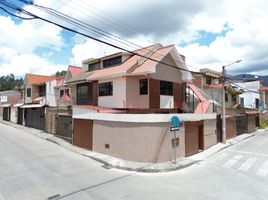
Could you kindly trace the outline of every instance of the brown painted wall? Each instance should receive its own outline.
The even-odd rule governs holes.
[[[93,151],[94,151],[110,155],[119,158],[130,161],[143,162],[149,162],[153,163],[169,161],[173,159],[173,155],[172,142],[173,134],[169,130],[170,123],[136,123],[126,122],[128,123],[119,122],[99,121],[95,120],[93,128]],[[180,140],[179,145],[177,148],[177,157],[185,156],[184,127],[176,133]]]
[[[98,106],[98,81],[94,81],[92,84],[92,105],[97,106]]]
[[[216,123],[216,119],[212,119],[214,120],[204,120],[204,149],[207,149],[212,146],[216,144],[217,144],[217,140]]]
[[[160,81],[155,79],[150,78],[149,81],[149,108],[156,108],[156,109],[160,108]]]

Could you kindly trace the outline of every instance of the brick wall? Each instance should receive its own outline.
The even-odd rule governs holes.
[[[178,83],[173,83],[173,87],[174,103],[174,108],[182,109],[183,105],[183,85]]]

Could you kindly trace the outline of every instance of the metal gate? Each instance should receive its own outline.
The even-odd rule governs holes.
[[[58,113],[58,109],[56,108],[46,108],[46,126],[45,131],[52,134],[56,134],[56,118]]]
[[[236,137],[237,130],[236,129],[236,118],[232,116],[231,117],[227,117],[226,120],[226,139],[230,139]]]
[[[217,140],[218,144],[220,142],[222,142],[222,121],[221,114],[218,114],[217,117]]]
[[[81,147],[87,149],[92,150],[93,136],[93,120],[79,119],[74,119],[73,134],[73,144],[79,147]]]
[[[204,128],[203,121],[198,121],[196,122],[185,122],[185,157],[190,156],[197,153],[202,150],[204,150]]]
[[[25,125],[29,127],[35,128],[40,130],[44,130],[45,126],[45,108],[43,107],[39,108],[26,108],[25,111]]]
[[[10,116],[11,112],[10,114],[10,108],[8,107],[4,107],[3,110],[3,120],[8,121],[10,121]]]
[[[18,124],[23,125],[23,109],[22,108],[18,108]]]
[[[240,114],[242,115],[238,115],[234,116],[236,117],[236,123],[237,135],[239,135],[247,132],[247,122],[246,115],[244,114]]]
[[[72,140],[72,116],[68,116],[60,115],[58,117],[57,115],[56,132],[56,136],[60,137],[68,141],[69,142],[73,141]]]

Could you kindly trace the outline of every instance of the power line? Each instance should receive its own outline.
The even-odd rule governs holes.
[[[147,59],[173,68],[183,70],[181,71],[191,72],[193,72],[187,69],[186,69],[160,61],[146,56],[136,52],[130,51],[129,50],[124,48],[110,43],[97,38],[91,36],[76,30],[70,28],[60,24],[44,18],[30,12],[24,9],[19,9],[19,10],[23,11],[23,13],[33,17],[37,18],[46,22],[57,26],[61,28],[65,29],[74,33],[79,34],[88,38],[92,39],[96,41],[110,46],[126,52],[130,53],[130,54],[139,56]],[[21,1],[23,0],[18,0]],[[16,9],[18,10],[18,8]]]
[[[156,54],[160,55],[164,57],[165,56],[159,53],[160,52],[155,52],[148,48],[145,48],[116,35],[112,34],[108,32],[84,22],[80,20],[78,20],[68,15],[62,13],[54,9],[38,5],[35,4],[31,2],[30,5],[37,7],[42,10],[43,8],[43,12],[48,12],[44,10],[45,9],[49,10],[49,12],[54,12],[53,14],[55,17],[55,13],[57,15],[64,15],[65,17],[65,21],[71,19],[66,19],[66,17],[72,19],[72,23],[75,27],[75,24],[81,27],[81,25],[77,23],[82,23],[83,25],[83,29],[87,27],[84,26],[89,26],[89,27],[93,33],[96,29],[97,34],[99,34],[105,37],[106,38],[108,38],[108,41],[114,40],[117,42],[121,43],[125,46],[129,47],[129,43],[132,46],[135,46],[135,49],[140,48],[146,49],[146,50]],[[185,63],[186,62],[181,62],[180,60],[174,59],[175,60],[178,62],[183,64],[192,68],[198,69],[198,70],[200,69],[196,67]],[[74,8],[68,5],[68,4],[64,3],[67,6],[71,8]],[[25,2],[22,0],[17,0],[23,2]],[[81,13],[80,9],[79,11],[79,15]],[[86,8],[82,7],[80,8],[84,9]],[[87,5],[91,6],[88,4],[87,4]],[[133,47],[131,47],[132,50]],[[96,35],[95,32],[94,34]],[[80,2],[79,0],[78,2]],[[111,19],[110,21],[112,21]],[[74,22],[75,21],[77,22]],[[114,39],[115,38],[117,39]]]
[[[18,16],[10,12],[2,7],[0,7],[0,9],[12,16],[23,20],[30,20],[37,19],[35,17],[29,18]]]

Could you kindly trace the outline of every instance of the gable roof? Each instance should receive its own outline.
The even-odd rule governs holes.
[[[133,51],[133,55],[127,52],[121,52],[106,56],[101,58],[95,59],[89,59],[82,62],[84,63],[89,61],[100,60],[105,60],[105,59],[120,55],[125,56],[126,60],[119,65],[111,67],[106,68],[102,68],[94,71],[86,71],[76,67],[77,72],[76,75],[70,75],[69,71],[71,70],[72,66],[69,66],[68,72],[68,76],[65,80],[65,83],[69,84],[68,83],[92,81],[110,78],[114,78],[122,76],[127,76],[140,75],[151,74],[156,72],[156,67],[169,53],[174,60],[176,66],[187,69],[185,64],[184,57],[177,52],[175,45],[163,46],[160,44],[155,44],[150,46],[139,49]],[[148,58],[154,59],[152,60]],[[141,56],[138,55],[145,55]]]
[[[56,79],[55,78],[54,76],[36,75],[38,74],[26,74],[25,79],[26,81],[27,79],[27,83],[32,85],[37,84],[42,84],[48,81]]]
[[[82,69],[82,68],[77,66],[73,66],[69,65],[68,69],[71,73],[72,76],[75,76],[81,73]]]

